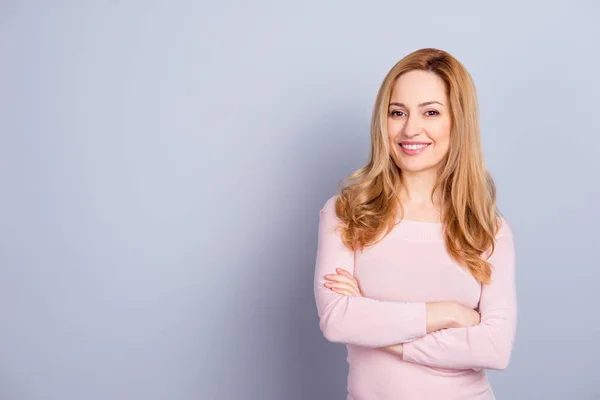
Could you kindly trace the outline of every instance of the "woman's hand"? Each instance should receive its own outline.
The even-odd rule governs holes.
[[[344,269],[336,268],[337,274],[329,274],[324,277],[331,282],[326,282],[324,286],[337,293],[348,296],[358,296],[363,297],[358,282],[354,276]],[[377,348],[380,350],[397,356],[402,357],[403,346],[400,342],[400,344]]]
[[[341,268],[336,268],[336,274],[329,274],[325,275],[325,279],[329,281],[323,285],[336,293],[348,296],[355,296],[362,297],[362,295],[358,281],[354,277],[351,273]]]
[[[452,328],[462,328],[480,324],[480,315],[477,311],[464,306],[456,302],[448,301],[444,301],[440,302],[434,302],[426,303],[427,325],[427,334],[441,329]]]
[[[403,353],[403,345],[404,344],[400,343],[399,344],[376,348],[379,350],[398,356],[402,359]]]
[[[454,305],[455,310],[453,314],[454,315],[454,319],[452,327],[458,328],[462,328],[477,325],[481,322],[481,316],[479,312],[473,309],[468,308],[460,304],[456,303]]]

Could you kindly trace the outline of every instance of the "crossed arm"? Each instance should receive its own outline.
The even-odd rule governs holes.
[[[339,221],[335,213],[334,198],[330,198],[320,212],[317,253],[314,284],[314,288],[321,329],[325,337],[333,342],[376,348],[396,354],[404,360],[429,366],[456,369],[504,369],[508,364],[512,350],[516,326],[516,295],[514,273],[515,265],[513,235],[505,220],[498,235],[494,253],[489,260],[493,268],[492,283],[482,288],[478,313],[455,303],[447,302],[436,303],[384,301],[363,297],[353,276],[354,253],[344,246],[338,233],[335,229]]]

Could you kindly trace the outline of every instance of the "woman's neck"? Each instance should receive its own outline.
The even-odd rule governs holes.
[[[401,179],[401,185],[399,193],[400,196],[400,200],[404,206],[411,205],[421,207],[432,206],[438,208],[440,204],[441,196],[441,188],[437,188],[436,192],[433,197],[433,203],[432,200],[432,191],[437,179],[437,173],[434,171],[421,171],[416,173],[412,173],[402,172]]]

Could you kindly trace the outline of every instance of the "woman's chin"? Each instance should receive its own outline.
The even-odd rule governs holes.
[[[439,171],[444,164],[444,160],[436,161],[438,160],[425,160],[427,159],[420,160],[414,159],[412,160],[400,159],[396,164],[399,169],[403,172],[412,174],[419,173],[425,173],[433,171]]]
[[[410,163],[406,164],[402,163],[399,167],[402,172],[406,173],[410,173],[412,174],[428,172],[435,170],[436,170],[435,165],[436,164],[422,164],[424,163],[414,164]]]

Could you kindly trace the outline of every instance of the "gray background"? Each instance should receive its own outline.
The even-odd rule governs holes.
[[[499,399],[599,399],[597,376],[600,365],[598,304],[599,188],[599,5],[592,1],[516,2],[451,2],[339,1],[335,2],[57,1],[3,1],[0,9],[0,400],[209,399],[299,400],[344,398],[347,372],[344,346],[327,342],[319,331],[312,286],[319,209],[336,190],[337,182],[366,162],[369,149],[369,118],[378,86],[393,63],[420,47],[437,47],[449,51],[465,64],[478,86],[485,157],[498,186],[499,206],[513,226],[517,238],[520,323],[510,368],[490,374]]]

